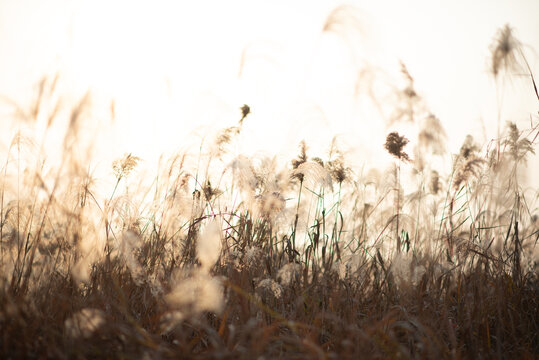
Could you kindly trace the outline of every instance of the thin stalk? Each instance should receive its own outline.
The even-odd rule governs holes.
[[[300,182],[300,187],[299,191],[297,204],[295,218],[293,231],[292,236],[292,242],[293,252],[296,253],[296,242],[295,244],[297,227],[299,216],[299,210],[301,198],[303,183],[303,178]]]
[[[397,252],[400,253],[401,251],[401,240],[399,234],[399,224],[400,202],[400,158],[398,161],[398,165],[396,169],[397,174],[396,179],[396,183],[395,185],[397,194],[396,215],[396,222],[397,248]]]

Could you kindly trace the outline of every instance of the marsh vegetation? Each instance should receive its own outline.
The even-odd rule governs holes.
[[[357,168],[350,164],[336,137],[325,154],[310,154],[309,143],[298,143],[298,155],[285,161],[269,156],[237,153],[233,147],[250,115],[249,105],[238,104],[238,123],[205,138],[198,152],[163,155],[157,173],[142,182],[136,148],[110,165],[111,190],[104,194],[92,171],[92,143],[83,141],[85,121],[91,121],[91,95],[66,110],[55,92],[56,78],[44,78],[31,106],[17,109],[11,123],[16,132],[2,154],[0,196],[0,358],[190,358],[257,359],[288,358],[336,359],[385,358],[536,358],[539,353],[539,281],[537,271],[539,228],[539,192],[536,179],[525,179],[527,159],[534,155],[539,135],[539,118],[532,112],[528,128],[520,128],[513,122],[499,125],[498,137],[483,145],[464,133],[459,153],[449,154],[442,124],[422,101],[412,75],[403,63],[401,71],[405,86],[398,90],[385,142],[378,145],[395,159],[389,168]],[[507,26],[497,34],[492,49],[492,79],[524,72],[533,92],[537,93],[534,78],[520,45]],[[63,119],[65,127],[58,163],[49,164],[43,148],[49,127]],[[342,7],[330,15],[324,31],[343,31]],[[404,122],[415,126],[413,135],[390,130],[392,125]],[[37,138],[23,131],[39,123],[46,124]]]

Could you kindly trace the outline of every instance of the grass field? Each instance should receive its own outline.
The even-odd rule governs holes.
[[[243,123],[249,121],[249,106],[238,109],[238,125],[223,129],[196,152],[172,154],[161,160],[158,172],[145,182],[139,178],[136,150],[111,164],[112,191],[103,195],[91,171],[90,149],[81,141],[91,108],[87,97],[69,109],[59,164],[49,164],[44,157],[43,140],[16,132],[2,154],[0,195],[0,358],[89,358],[165,359],[174,358],[268,359],[483,358],[533,359],[539,357],[539,280],[537,270],[539,230],[539,190],[536,179],[525,179],[527,157],[533,156],[539,136],[538,113],[531,114],[530,126],[521,130],[512,122],[500,125],[499,137],[484,145],[463,133],[460,153],[448,154],[442,123],[431,113],[412,111],[419,96],[404,64],[401,72],[408,85],[401,91],[398,120],[416,124],[413,142],[389,127],[385,144],[378,144],[395,158],[390,168],[352,169],[337,139],[323,158],[311,156],[308,143],[298,144],[298,156],[282,163],[273,158],[234,153],[230,147],[242,134]],[[509,27],[501,29],[491,50],[492,78],[509,77],[517,67],[530,77],[531,91],[537,93],[532,72]],[[44,79],[33,104],[15,124],[46,118],[46,129],[59,117],[58,106],[51,102],[55,79]],[[449,169],[437,166],[443,157],[451,159]]]

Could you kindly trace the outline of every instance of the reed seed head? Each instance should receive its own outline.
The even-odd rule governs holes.
[[[125,155],[122,159],[115,160],[112,165],[113,170],[114,174],[117,179],[128,176],[131,171],[136,167],[138,163],[141,159],[138,157],[134,156],[130,153]]]
[[[386,136],[386,142],[384,147],[390,154],[403,161],[410,161],[409,155],[402,150],[410,141],[405,137],[400,135],[396,132],[392,132]]]
[[[519,40],[515,38],[513,29],[507,24],[500,29],[499,29],[491,46],[490,45],[491,59],[490,70],[493,75],[496,78],[502,70],[509,71],[517,71],[522,68],[517,58],[517,57],[521,51],[521,44]]]
[[[240,124],[241,125],[246,117],[250,114],[251,110],[249,106],[246,104],[244,104],[240,109],[242,113],[242,116],[239,122]]]
[[[530,140],[526,138],[520,139],[521,134],[516,124],[512,122],[507,122],[507,130],[508,134],[502,144],[509,147],[509,153],[512,158],[516,161],[525,160],[528,153],[536,154],[532,144]]]

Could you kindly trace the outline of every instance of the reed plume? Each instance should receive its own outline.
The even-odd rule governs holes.
[[[403,136],[400,135],[396,132],[392,132],[386,136],[386,141],[384,146],[387,151],[398,159],[398,163],[395,169],[396,173],[395,180],[396,202],[396,212],[395,216],[396,222],[396,228],[397,250],[399,253],[401,250],[401,237],[399,233],[400,202],[400,167],[401,161],[406,162],[410,161],[408,154],[403,151],[404,147],[408,144],[409,140]]]
[[[410,161],[408,154],[403,151],[404,147],[410,142],[406,137],[400,135],[396,132],[392,132],[387,135],[385,144],[384,145],[385,149],[392,155],[396,157],[399,161],[403,161],[405,162]]]
[[[515,37],[513,28],[507,24],[498,30],[493,42],[490,47],[491,59],[490,70],[494,77],[497,77],[501,71],[510,71],[519,72],[523,69],[519,59],[522,54],[521,49],[522,45],[520,41]]]
[[[479,149],[471,135],[468,134],[462,146],[455,162],[454,173],[453,187],[455,191],[459,190],[462,185],[463,184],[469,181],[472,176],[477,176],[482,166],[485,162],[485,160],[479,157],[477,153]]]

